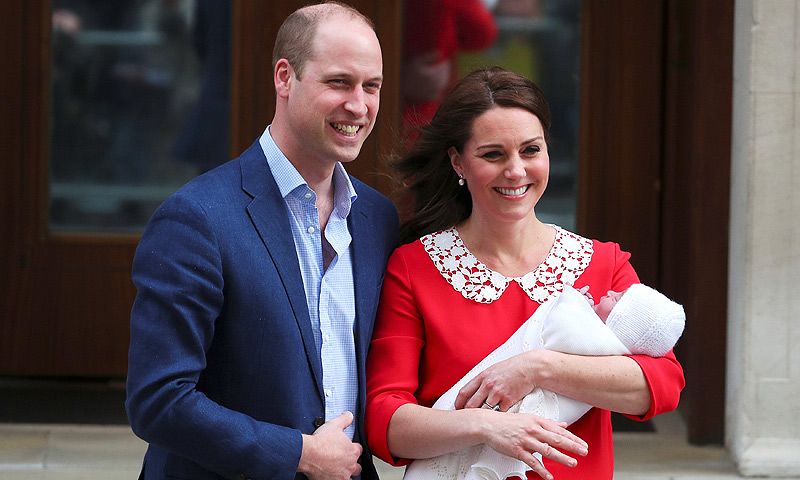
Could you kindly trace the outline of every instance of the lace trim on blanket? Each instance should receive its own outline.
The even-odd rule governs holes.
[[[427,235],[420,239],[426,251],[436,267],[449,284],[466,298],[479,303],[491,303],[500,298],[511,281],[517,282],[530,299],[541,304],[562,291],[564,285],[572,285],[589,265],[593,252],[592,241],[554,225],[556,232],[554,244],[543,262],[534,270],[521,277],[507,277],[491,269],[480,261],[467,249],[455,228],[452,228]]]

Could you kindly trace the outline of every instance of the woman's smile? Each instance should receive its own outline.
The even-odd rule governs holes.
[[[519,108],[493,107],[474,119],[472,135],[460,152],[454,149],[450,151],[452,167],[464,177],[472,200],[472,214],[488,222],[528,221],[547,184],[549,172],[549,159],[544,131],[540,120],[529,111]]]
[[[528,191],[530,184],[529,184],[518,187],[495,187],[495,191],[505,196],[516,197],[520,197]]]

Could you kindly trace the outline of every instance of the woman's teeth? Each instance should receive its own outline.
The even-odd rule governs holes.
[[[496,187],[495,190],[504,195],[511,196],[517,196],[521,195],[525,193],[530,186],[527,185],[516,188],[508,188]]]

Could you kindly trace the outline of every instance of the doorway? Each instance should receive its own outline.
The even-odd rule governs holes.
[[[2,139],[7,159],[0,164],[0,234],[4,240],[0,277],[0,377],[122,379],[126,370],[129,310],[134,296],[129,269],[142,224],[158,200],[196,171],[184,164],[165,162],[150,155],[180,135],[183,116],[165,120],[175,128],[152,128],[157,138],[143,139],[130,131],[114,131],[102,117],[103,112],[129,125],[148,124],[147,110],[160,102],[174,102],[175,112],[191,112],[192,99],[160,92],[158,86],[200,66],[168,61],[169,50],[148,53],[148,45],[173,38],[174,54],[185,61],[186,37],[169,36],[198,20],[184,2],[167,2],[184,6],[170,17],[152,7],[162,2],[139,2],[138,22],[118,18],[76,41],[80,49],[94,49],[94,55],[73,58],[84,71],[66,73],[54,64],[76,19],[54,13],[71,7],[109,3],[89,0],[10,0],[2,4],[0,19],[4,98]],[[729,164],[733,2],[674,0],[584,0],[580,5],[578,100],[576,119],[564,118],[576,126],[575,176],[565,175],[566,203],[574,204],[574,229],[582,235],[619,242],[631,252],[642,281],[663,289],[686,307],[690,322],[678,349],[689,383],[680,409],[688,420],[690,441],[721,443],[724,408],[724,359],[727,238],[727,175]],[[264,61],[280,21],[304,1],[237,0],[228,12],[235,36],[228,36],[228,127],[227,151],[230,157],[247,147],[270,120],[273,104],[271,65]],[[393,188],[382,160],[397,142],[403,119],[400,82],[386,82],[382,95],[380,121],[351,172],[386,193]],[[401,79],[403,43],[403,1],[362,0],[349,2],[374,19],[384,52],[384,74],[387,79]],[[110,105],[71,105],[63,92],[88,92],[85,80],[105,68],[104,77],[127,83],[128,92],[150,91],[154,98],[129,105],[137,114],[119,119],[125,97]],[[502,35],[513,40],[526,26],[508,22]],[[61,153],[84,146],[66,164]],[[201,94],[202,82],[197,83],[184,89]],[[713,349],[699,341],[712,333]],[[137,78],[151,81],[149,86],[135,85]],[[85,166],[107,161],[103,169]],[[711,201],[702,193],[714,191]],[[552,67],[549,61],[536,69]]]

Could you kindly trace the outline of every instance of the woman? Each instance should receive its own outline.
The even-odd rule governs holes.
[[[527,478],[611,479],[614,473],[610,410],[642,421],[675,408],[684,384],[682,369],[671,352],[659,359],[646,356],[577,356],[546,350],[531,350],[490,367],[460,389],[454,412],[428,408],[475,365],[505,341],[541,305],[568,285],[580,289],[588,285],[590,294],[597,299],[610,290],[621,291],[639,281],[626,253],[616,244],[590,240],[537,220],[535,208],[548,183],[549,163],[546,140],[551,114],[542,93],[530,80],[497,67],[468,74],[448,95],[429,126],[424,128],[412,151],[396,164],[413,199],[413,210],[402,228],[406,244],[397,249],[389,261],[368,362],[367,437],[374,453],[395,466],[485,444],[532,467]],[[513,414],[506,411],[536,386],[595,406],[570,427],[530,414]]]

